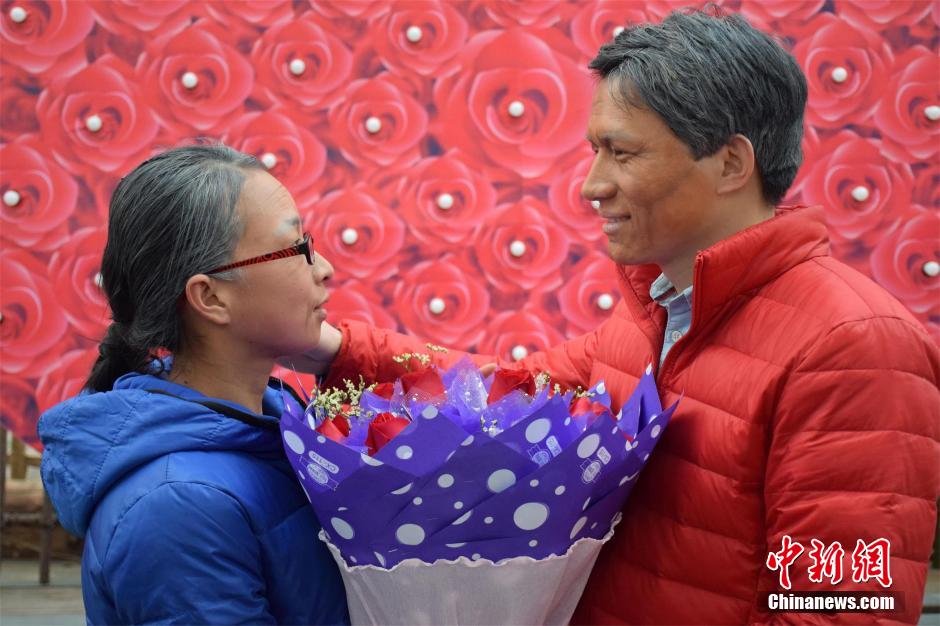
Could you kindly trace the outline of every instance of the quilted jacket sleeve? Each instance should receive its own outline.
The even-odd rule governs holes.
[[[180,482],[164,484],[141,498],[128,510],[115,530],[104,560],[105,576],[122,624],[274,624],[266,597],[259,543],[240,504],[230,495],[206,485]]]
[[[343,336],[341,347],[324,382],[326,386],[340,386],[342,379],[357,380],[361,374],[365,380],[379,382],[392,381],[404,373],[402,366],[392,360],[393,356],[409,352],[430,353],[438,365],[446,368],[468,353],[457,351],[450,351],[446,353],[429,352],[423,340],[387,330],[374,328],[361,322],[349,320],[338,324]],[[500,367],[511,368],[524,368],[536,374],[546,371],[551,373],[553,381],[567,387],[586,386],[590,375],[599,330],[570,340],[548,350],[534,354],[518,362],[514,363],[488,355],[468,354],[475,364],[480,365],[497,362]]]
[[[938,388],[940,360],[936,346],[915,324],[896,318],[876,318],[844,323],[834,328],[804,355],[784,384],[773,421],[765,485],[766,537],[769,551],[779,551],[785,534],[805,549],[789,569],[793,591],[869,590],[898,592],[903,608],[894,612],[825,614],[819,613],[767,612],[757,605],[751,614],[754,623],[831,623],[835,620],[857,623],[916,623],[921,609],[929,558],[936,527],[936,504],[940,487],[940,395]],[[867,543],[882,538],[890,541],[890,575],[893,582],[887,590],[876,581],[854,582],[852,554],[860,539]],[[843,582],[834,586],[808,580],[813,537],[827,545],[838,540],[845,552],[842,562]],[[778,572],[765,567],[758,587],[765,591],[782,591]]]

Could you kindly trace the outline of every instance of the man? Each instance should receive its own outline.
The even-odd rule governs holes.
[[[799,164],[806,82],[794,59],[769,38],[735,16],[674,13],[661,24],[628,27],[589,64],[598,76],[587,137],[597,154],[582,191],[604,218],[610,256],[618,265],[623,301],[599,329],[515,364],[572,387],[605,380],[616,408],[625,401],[649,362],[653,364],[664,404],[685,397],[626,506],[623,523],[600,556],[574,620],[583,623],[729,623],[858,619],[860,615],[769,612],[766,592],[793,590],[862,590],[899,592],[899,611],[860,616],[917,622],[935,525],[940,467],[940,355],[928,336],[904,308],[877,285],[830,256],[821,209],[775,207],[795,177]],[[403,372],[390,356],[420,348],[419,341],[350,322],[326,329],[319,352],[307,355],[307,368],[329,372],[328,385],[347,377],[389,381]],[[831,568],[821,582],[810,580],[810,566],[828,555]],[[836,586],[836,562],[843,570]]]

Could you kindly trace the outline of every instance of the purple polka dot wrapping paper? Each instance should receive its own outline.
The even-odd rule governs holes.
[[[610,400],[602,381],[589,390],[592,399],[608,409],[593,420],[569,414],[571,394],[549,395],[547,387],[530,400],[515,391],[487,408],[484,381],[474,367],[463,361],[442,375],[448,393],[437,400],[410,398],[398,410],[413,421],[372,457],[361,452],[361,445],[337,443],[312,430],[313,421],[299,416],[296,410],[285,412],[280,423],[286,452],[326,534],[348,566],[391,568],[408,558],[430,563],[462,557],[496,563],[518,556],[538,560],[565,554],[578,539],[606,537],[676,406],[663,410],[652,375],[646,373],[616,418],[609,410]],[[484,423],[501,422],[495,432],[482,429],[480,414],[491,408]]]

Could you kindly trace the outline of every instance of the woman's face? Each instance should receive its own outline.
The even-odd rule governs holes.
[[[238,270],[242,275],[227,286],[232,296],[230,329],[252,354],[273,358],[299,353],[314,347],[319,343],[321,323],[326,319],[324,304],[329,297],[325,283],[334,273],[329,262],[312,250],[313,266],[309,265],[302,254],[247,266]],[[249,170],[238,203],[238,211],[245,229],[232,257],[236,261],[284,249],[301,242],[303,238],[302,223],[291,195],[276,179],[262,170]]]

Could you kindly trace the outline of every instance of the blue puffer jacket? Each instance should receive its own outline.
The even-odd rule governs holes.
[[[151,375],[129,374],[117,380],[111,392],[83,394],[49,410],[39,421],[39,435],[45,447],[40,472],[64,528],[86,539],[81,577],[88,624],[126,624],[179,623],[194,624],[277,623],[300,624],[344,623],[348,620],[343,583],[333,559],[317,536],[319,525],[284,455],[276,420],[283,406],[279,390],[268,387],[260,417],[240,406],[208,398],[190,389]],[[241,414],[245,422],[190,400],[216,402],[228,414]]]

